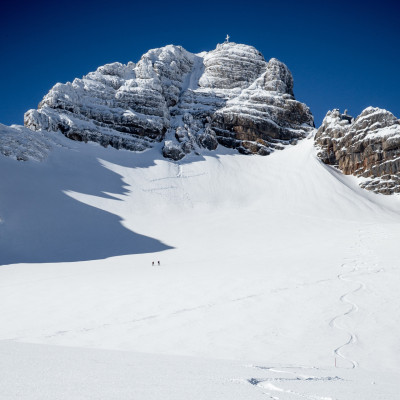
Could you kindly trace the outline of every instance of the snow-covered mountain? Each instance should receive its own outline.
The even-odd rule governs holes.
[[[383,196],[359,188],[358,168],[362,165],[385,169],[385,156],[395,161],[398,120],[385,110],[367,109],[355,120],[334,110],[328,114],[314,141],[312,116],[307,107],[293,99],[293,81],[287,68],[275,58],[266,63],[254,47],[225,43],[212,52],[194,55],[172,45],[148,52],[137,65],[110,64],[72,83],[55,85],[38,109],[26,113],[26,127],[0,125],[0,400],[86,399],[201,400],[263,399],[294,400],[396,400],[400,391],[398,372],[400,366],[398,290],[400,279],[397,245],[400,232],[400,205],[398,196]]]
[[[115,63],[106,65],[71,83],[55,85],[39,104],[39,110],[29,110],[25,115],[25,125],[34,130],[60,131],[66,136],[75,140],[94,141],[103,145],[140,151],[150,147],[156,142],[163,141],[163,156],[177,160],[200,147],[214,150],[220,142],[223,146],[234,148],[243,153],[256,153],[265,155],[308,134],[313,129],[313,118],[308,106],[295,100],[293,93],[293,78],[287,67],[275,58],[267,63],[261,53],[251,46],[227,42],[217,46],[213,51],[193,54],[178,46],[171,45],[146,52],[137,64],[131,62],[126,65]]]
[[[105,147],[110,146],[140,152],[161,144],[161,152],[164,157],[177,161],[192,153],[199,155],[205,150],[216,150],[218,146],[232,148],[244,154],[268,155],[315,132],[313,118],[309,108],[294,98],[292,76],[286,65],[274,58],[267,62],[259,51],[248,45],[225,42],[212,51],[193,54],[178,46],[171,45],[148,51],[137,64],[130,62],[125,65],[118,62],[102,66],[82,78],[63,84],[57,83],[42,100],[37,110],[30,110],[25,113],[25,127],[0,125],[0,153],[21,160],[31,159],[42,160],[56,142],[59,133],[77,141],[94,141]],[[400,189],[400,160],[399,120],[388,111],[369,106],[355,119],[336,110],[329,111],[315,136],[315,142],[319,157],[324,163],[338,167],[343,173],[358,176],[361,187],[383,194],[397,193]]]

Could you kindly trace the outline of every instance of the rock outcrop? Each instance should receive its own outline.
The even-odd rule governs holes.
[[[108,64],[85,76],[70,83],[55,85],[39,104],[38,110],[30,110],[25,114],[24,125],[33,130],[59,131],[70,139],[84,141],[94,141],[106,146],[141,151],[163,141],[163,155],[174,160],[182,159],[186,154],[205,148],[213,151],[219,144],[236,149],[244,154],[255,153],[266,155],[307,135],[314,127],[313,116],[306,105],[295,100],[293,92],[293,78],[287,67],[275,58],[266,63],[262,54],[253,47],[234,43],[224,43],[208,53],[192,54],[181,47],[171,45],[147,52],[136,65],[131,62],[125,65],[118,63]]]
[[[42,161],[47,157],[54,145],[58,145],[56,138],[45,132],[35,132],[30,129],[18,125],[6,126],[0,123],[0,154],[13,158],[19,161],[25,161],[29,160]]]
[[[360,186],[366,189],[385,194],[400,193],[400,120],[388,111],[378,108],[368,107],[355,119],[347,118],[337,110],[329,111],[323,121],[315,136],[315,142],[318,149],[318,156],[324,163],[335,166],[345,174],[350,174],[361,177]]]

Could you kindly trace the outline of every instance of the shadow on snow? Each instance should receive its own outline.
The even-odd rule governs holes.
[[[111,162],[123,162],[131,165],[137,154],[103,149],[98,146],[88,146],[83,155],[80,151],[59,149],[51,154],[49,160],[43,163],[29,162],[19,162],[6,158],[1,158],[0,179],[0,265],[19,263],[42,263],[84,261],[124,255],[158,252],[173,248],[156,239],[138,234],[129,230],[122,225],[120,217],[78,201],[63,193],[69,190],[82,193],[111,198],[102,192],[124,194],[123,182],[120,176],[102,166],[97,159],[98,154]]]

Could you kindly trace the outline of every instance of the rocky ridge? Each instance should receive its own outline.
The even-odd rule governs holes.
[[[168,158],[179,160],[189,153],[205,148],[215,150],[218,144],[235,149],[244,154],[256,153],[266,155],[306,136],[314,127],[313,116],[306,105],[295,100],[293,92],[293,78],[285,64],[273,58],[267,63],[261,53],[251,46],[228,42],[218,45],[215,50],[198,54],[192,54],[181,47],[171,45],[158,49],[151,50],[143,56],[137,64],[130,62],[126,65],[119,63],[108,64],[71,83],[56,84],[42,100],[37,110],[29,110],[24,117],[25,126],[35,131],[57,131],[74,140],[98,142],[104,146],[142,151],[159,142],[163,142],[163,155]]]
[[[367,107],[357,118],[352,119],[336,110],[328,112],[315,136],[315,143],[318,149],[318,157],[325,163],[336,167],[347,175],[351,174],[360,177],[360,187],[379,193],[386,194],[400,193],[400,120],[387,110],[371,107]]]
[[[14,159],[20,161],[34,160],[39,161],[43,161],[55,145],[60,145],[54,135],[51,136],[45,132],[35,132],[30,129],[18,125],[6,126],[0,123],[0,154]]]

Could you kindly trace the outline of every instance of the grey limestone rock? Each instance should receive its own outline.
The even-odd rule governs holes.
[[[22,126],[13,125],[12,127],[0,124],[0,154],[13,158],[19,161],[25,161],[29,160],[42,161],[46,158],[48,154],[55,145],[59,145],[54,134],[50,134],[46,132],[35,132]]]
[[[162,151],[164,157],[167,158],[177,161],[183,158],[186,154],[182,146],[175,144],[171,141],[165,141]]]
[[[274,58],[267,62],[261,53],[252,46],[227,42],[219,45],[215,50],[198,54],[191,54],[180,46],[167,46],[146,52],[137,64],[130,62],[126,65],[119,63],[107,64],[79,79],[63,84],[56,84],[42,100],[37,110],[29,110],[24,117],[25,126],[36,131],[57,131],[74,140],[98,142],[104,146],[140,151],[153,146],[158,142],[163,142],[163,156],[176,160],[197,149],[215,150],[219,144],[236,149],[244,154],[255,153],[266,155],[307,135],[314,127],[312,114],[306,105],[295,100],[293,93],[293,78],[287,67]]]
[[[335,166],[345,174],[351,174],[362,178],[359,186],[378,193],[389,194],[400,192],[400,120],[387,110],[371,107],[367,107],[355,120],[346,114],[341,114],[338,109],[328,112],[315,136],[315,143],[318,149],[318,156],[324,163]]]

